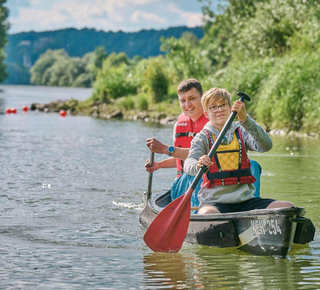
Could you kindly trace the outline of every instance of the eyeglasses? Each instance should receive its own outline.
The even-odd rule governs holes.
[[[222,103],[224,104],[217,106],[218,105],[214,105],[207,108],[213,113],[218,112],[218,111],[220,107],[222,111],[224,111],[228,109],[229,108],[229,104],[227,103]]]

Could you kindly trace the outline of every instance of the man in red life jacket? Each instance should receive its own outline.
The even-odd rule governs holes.
[[[151,151],[161,154],[167,154],[171,157],[158,162],[154,162],[152,167],[149,166],[149,160],[146,161],[145,167],[148,172],[152,172],[160,168],[177,168],[177,176],[171,188],[171,196],[173,200],[178,197],[186,191],[194,178],[195,177],[183,173],[183,161],[188,155],[189,149],[191,145],[191,141],[196,134],[200,132],[208,120],[204,115],[201,103],[201,97],[203,93],[201,83],[195,79],[188,79],[181,82],[177,88],[177,92],[182,113],[180,115],[174,127],[173,145],[166,145],[153,138],[149,138],[146,140],[146,144]],[[197,192],[200,188],[200,182],[199,186],[194,190],[194,194],[192,198],[192,205],[196,206],[199,204],[197,196]]]
[[[269,151],[272,147],[272,141],[266,131],[251,118],[246,112],[244,103],[239,100],[234,102],[232,107],[230,95],[226,90],[218,88],[213,88],[205,92],[201,100],[205,116],[209,118],[210,122],[205,125],[201,133],[197,134],[193,140],[187,159],[185,161],[184,168],[187,174],[196,175],[198,171],[203,165],[208,166],[208,170],[203,176],[203,181],[199,195],[200,205],[199,214],[206,214],[244,211],[256,209],[290,207],[294,205],[288,201],[281,201],[270,199],[264,199],[254,196],[255,188],[253,185],[255,179],[252,173],[249,159],[247,155],[247,150],[262,152]],[[231,112],[237,112],[239,122],[233,122],[225,135],[226,140],[220,144],[212,160],[207,155],[211,147],[230,116]]]

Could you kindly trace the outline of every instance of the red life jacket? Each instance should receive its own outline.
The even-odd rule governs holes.
[[[196,122],[196,123],[193,122],[190,117],[187,117],[183,112],[178,118],[176,126],[175,135],[175,139],[174,146],[177,147],[186,148],[190,148],[191,144],[191,141],[195,135],[201,131],[206,123],[208,122],[208,120],[204,115],[204,113]],[[177,173],[177,177],[179,177],[183,172],[183,160],[176,158]]]
[[[251,171],[251,164],[246,152],[240,128],[237,128],[234,133],[232,142],[227,145],[222,145],[220,144],[217,150],[212,159],[214,164],[210,167],[208,172],[203,175],[203,182],[202,186],[206,186],[208,188],[219,185],[224,185],[243,184],[254,183],[256,180]],[[215,137],[213,134],[209,134],[208,130],[204,130],[209,140],[209,145],[210,149],[213,146]]]

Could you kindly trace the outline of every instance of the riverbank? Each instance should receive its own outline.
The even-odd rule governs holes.
[[[169,115],[164,112],[159,112],[155,110],[141,111],[124,109],[114,104],[108,104],[97,101],[98,102],[79,101],[75,99],[71,99],[69,100],[59,100],[51,102],[47,104],[34,103],[30,105],[30,110],[34,111],[59,113],[61,110],[65,110],[69,115],[80,115],[91,116],[95,118],[108,119],[119,119],[149,122],[165,125],[171,125],[176,122],[178,115]],[[293,131],[289,131],[286,129],[273,129],[268,132],[272,135],[277,135],[285,137],[288,136],[304,138],[320,138],[319,133],[310,133]]]

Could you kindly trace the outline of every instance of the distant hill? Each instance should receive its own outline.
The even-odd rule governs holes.
[[[29,81],[26,74],[28,70],[40,56],[48,49],[63,49],[72,57],[76,56],[81,57],[86,53],[94,51],[97,46],[104,46],[108,54],[115,52],[125,52],[131,58],[138,55],[144,58],[161,54],[160,49],[160,36],[179,38],[185,32],[191,32],[196,35],[199,39],[203,37],[202,27],[190,28],[183,26],[180,27],[174,27],[163,30],[142,30],[138,32],[131,33],[98,31],[94,29],[82,29],[80,30],[72,28],[54,31],[38,32],[26,32],[8,35],[8,43],[5,50],[7,55],[6,59],[7,69],[9,77],[5,83],[28,83]]]

